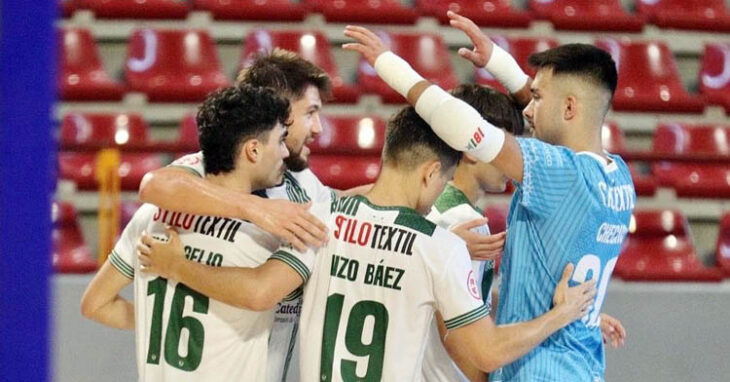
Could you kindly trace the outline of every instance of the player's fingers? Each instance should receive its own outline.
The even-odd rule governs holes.
[[[307,246],[304,242],[291,232],[287,232],[285,236],[287,242],[299,251],[302,252],[306,251],[308,247]]]
[[[146,255],[150,255],[151,253],[151,248],[144,244],[139,241],[136,244],[136,249],[138,252],[139,253]]]
[[[376,34],[369,29],[361,26],[348,25],[347,27],[346,25],[346,30],[358,33],[362,35],[366,38],[371,41],[379,40],[379,39]]]
[[[327,238],[327,226],[315,216],[306,210],[302,210],[298,217],[298,224],[304,227],[308,232],[316,237],[320,240],[325,241]]]
[[[365,55],[366,51],[367,48],[363,45],[359,43],[347,43],[342,45],[342,48],[346,50],[352,51],[362,54],[360,55]]]
[[[168,236],[168,238],[170,242],[177,241],[179,240],[179,234],[176,228],[170,226],[166,226],[166,232]]]
[[[481,56],[472,50],[471,50],[467,48],[461,48],[458,50],[458,54],[463,58],[467,60],[476,66],[480,67],[484,65],[481,65],[483,60]]]
[[[560,282],[561,283],[567,283],[572,274],[574,269],[574,264],[570,263],[565,266]]]
[[[154,244],[154,239],[145,232],[147,231],[143,232],[141,237],[140,238],[141,242],[146,245],[148,246],[152,246],[150,245]]]
[[[463,32],[469,37],[471,41],[475,42],[479,41],[482,37],[481,31],[480,31],[478,26],[471,20],[465,17],[457,15],[457,17],[450,19],[450,25]]]
[[[307,245],[312,246],[318,247],[322,245],[322,240],[311,234],[308,230],[308,226],[292,222],[288,227],[289,231],[291,232],[298,238]]]
[[[349,27],[344,31],[345,36],[352,38],[361,43],[367,46],[373,45],[373,41],[372,38],[361,30],[354,28]]]

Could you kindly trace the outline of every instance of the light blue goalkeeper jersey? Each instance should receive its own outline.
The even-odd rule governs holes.
[[[609,161],[593,153],[583,152],[577,153],[565,147],[550,145],[535,139],[518,139],[523,157],[524,169],[522,183],[517,185],[508,216],[508,233],[502,262],[497,319],[499,325],[531,320],[545,313],[551,308],[553,292],[565,266],[570,262],[576,266],[570,285],[596,279],[597,293],[594,304],[586,316],[554,334],[527,355],[495,372],[491,381],[603,381],[605,366],[604,353],[599,324],[599,316],[608,284],[624,239],[627,234],[636,197],[628,166],[619,156],[608,154]]]

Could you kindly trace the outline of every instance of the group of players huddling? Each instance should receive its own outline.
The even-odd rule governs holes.
[[[377,35],[364,27],[348,26],[343,33],[355,41],[342,46],[363,55],[381,78],[413,104],[399,111],[388,121],[381,172],[374,184],[350,190],[333,190],[323,185],[307,167],[308,145],[321,131],[319,112],[330,91],[330,80],[322,69],[288,51],[277,50],[257,57],[240,74],[235,86],[212,93],[199,108],[197,119],[201,149],[145,176],[139,194],[144,203],[128,224],[107,261],[88,286],[81,303],[84,316],[111,327],[135,330],[139,381],[482,381],[601,381],[605,378],[604,343],[621,347],[626,334],[619,321],[600,312],[636,198],[625,161],[601,148],[601,128],[617,83],[616,65],[608,54],[590,45],[570,44],[533,55],[529,61],[538,71],[533,81],[469,19],[449,11],[452,26],[467,34],[474,49],[460,48],[459,55],[491,73],[512,93],[508,95],[477,85],[461,85],[449,93],[427,81],[387,48]],[[507,178],[516,185],[507,220],[508,232],[492,235],[475,203],[487,192],[503,192]],[[495,258],[502,253],[499,288],[492,291]],[[134,282],[134,301],[120,297],[119,291]],[[517,137],[525,131],[524,119],[536,138]]]

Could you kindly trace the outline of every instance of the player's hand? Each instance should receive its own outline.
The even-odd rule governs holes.
[[[471,259],[481,261],[490,260],[494,260],[500,256],[503,250],[506,236],[506,232],[493,235],[484,235],[470,230],[488,223],[488,219],[484,218],[480,218],[458,224],[450,230],[466,242]]]
[[[348,25],[345,29],[344,35],[357,41],[354,43],[346,43],[342,45],[343,49],[357,52],[363,55],[363,56],[370,65],[374,66],[375,61],[379,55],[389,50],[385,43],[375,33],[364,27]]]
[[[277,237],[298,250],[304,252],[310,247],[320,247],[327,242],[327,227],[318,219],[308,211],[312,203],[298,204],[284,200],[266,199],[260,198],[259,205],[252,209],[249,218],[255,225]]]
[[[611,347],[615,349],[624,346],[627,333],[621,322],[617,319],[607,314],[601,313],[601,322],[600,326],[604,344],[610,344]]]
[[[595,281],[590,281],[571,287],[567,286],[574,270],[574,265],[571,263],[565,267],[561,280],[559,281],[554,293],[553,302],[555,308],[562,309],[568,319],[568,323],[586,315],[588,311],[593,304],[596,292]]]
[[[449,17],[451,26],[464,32],[471,41],[473,45],[473,49],[461,48],[457,51],[459,55],[473,63],[476,67],[483,68],[487,63],[491,56],[494,43],[489,37],[485,35],[473,21],[452,11],[448,11],[447,16]]]
[[[163,241],[156,239],[145,233],[139,239],[136,246],[137,250],[138,259],[140,263],[141,272],[157,274],[164,278],[174,278],[175,266],[180,262],[185,260],[183,246],[178,234],[174,229],[167,227],[168,242]]]

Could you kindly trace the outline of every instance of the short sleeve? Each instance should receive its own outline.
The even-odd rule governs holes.
[[[167,166],[172,167],[181,168],[199,177],[204,178],[205,174],[204,159],[202,151],[200,152],[189,154],[179,158]]]
[[[521,193],[520,203],[526,208],[539,216],[548,217],[559,206],[564,203],[566,197],[578,179],[578,170],[575,160],[575,154],[569,149],[564,147],[551,145],[533,138],[516,138],[520,146],[523,159],[523,178],[521,184],[518,184],[518,188]]]
[[[306,284],[312,274],[316,253],[314,249],[310,248],[305,252],[301,252],[297,250],[290,245],[286,245],[279,248],[270,258],[271,259],[282,261],[296,271],[302,279],[304,285]]]
[[[118,271],[128,278],[133,279],[135,274],[136,242],[146,225],[149,214],[149,209],[154,207],[150,205],[144,205],[139,208],[125,228],[110,254],[108,260]]]
[[[465,326],[477,321],[489,314],[489,310],[482,300],[480,294],[480,287],[477,283],[477,278],[472,268],[468,253],[464,244],[459,242],[451,253],[444,269],[436,274],[434,281],[434,293],[436,300],[437,308],[443,317],[446,328],[450,330]]]

